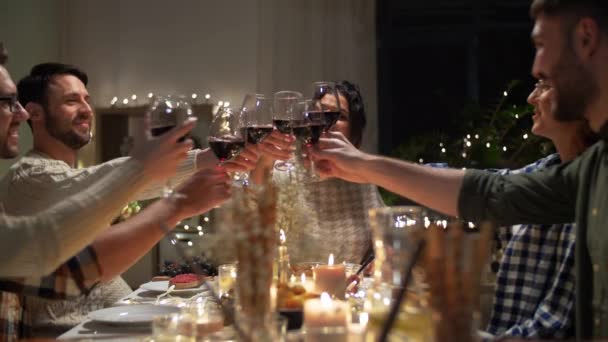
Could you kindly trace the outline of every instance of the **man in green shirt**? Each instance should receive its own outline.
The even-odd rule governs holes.
[[[608,222],[608,177],[608,124],[608,11],[608,0],[534,0],[531,6],[531,13],[536,22],[531,37],[537,49],[531,74],[556,89],[556,104],[553,110],[555,117],[564,121],[586,118],[594,132],[599,133],[601,140],[572,162],[536,173],[503,176],[482,171],[472,170],[437,169],[364,153],[356,149],[340,133],[331,133],[322,139],[313,153],[321,176],[342,178],[350,181],[376,184],[434,209],[469,220],[491,219],[505,225],[521,223],[564,223],[577,221],[576,269],[577,281],[576,338],[608,337],[608,234],[603,231]]]

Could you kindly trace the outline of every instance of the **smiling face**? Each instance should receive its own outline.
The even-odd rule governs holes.
[[[17,156],[19,152],[18,146],[19,134],[18,130],[21,123],[28,119],[28,115],[24,108],[17,102],[12,105],[10,100],[2,100],[0,103],[0,158],[13,158]],[[4,67],[0,66],[0,97],[11,97],[16,96],[16,89],[15,85],[7,71]]]
[[[554,89],[555,100],[552,109],[556,120],[565,121],[582,120],[590,105],[596,100],[599,93],[598,83],[596,77],[589,67],[578,56],[575,47],[578,43],[579,36],[573,32],[579,23],[574,23],[567,16],[548,16],[542,13],[536,19],[532,34],[536,50],[532,72],[533,76],[543,81]]]
[[[49,135],[53,137],[72,149],[77,150],[86,145],[91,140],[91,127],[94,113],[89,102],[90,98],[86,87],[82,81],[76,77],[70,74],[55,76],[49,84],[46,97],[47,101],[44,107],[45,117],[45,127]]]
[[[553,88],[543,81],[541,80],[536,85],[534,89],[528,97],[528,101],[534,108],[534,113],[532,117],[533,121],[533,125],[531,130],[533,134],[551,139],[556,135],[560,128],[560,122],[555,119],[552,110],[555,100],[555,92]]]

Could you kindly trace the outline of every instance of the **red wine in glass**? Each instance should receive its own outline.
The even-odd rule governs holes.
[[[220,161],[222,163],[235,157],[236,157],[245,146],[245,141],[241,139],[234,137],[210,137],[208,140],[210,147],[216,156]]]
[[[246,132],[247,142],[251,144],[257,144],[259,143],[270,134],[272,133],[273,127],[272,125],[254,125],[246,127]]]
[[[321,122],[309,122],[305,120],[294,120],[292,123],[292,129],[295,136],[306,145],[316,144],[319,140],[325,124]]]
[[[329,131],[336,123],[340,117],[341,112],[337,111],[324,111],[323,114],[324,117],[323,120],[325,122],[325,126],[324,131]]]
[[[286,134],[290,134],[292,133],[291,124],[291,120],[281,119],[277,119],[273,120],[274,125],[281,133]]]

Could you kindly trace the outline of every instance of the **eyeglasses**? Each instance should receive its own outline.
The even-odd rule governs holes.
[[[8,101],[9,106],[9,110],[13,113],[15,113],[19,111],[19,110],[23,108],[18,99],[16,95],[11,95],[13,96],[0,96],[0,101]]]

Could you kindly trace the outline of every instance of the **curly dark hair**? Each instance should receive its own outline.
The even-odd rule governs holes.
[[[335,82],[338,93],[346,99],[349,109],[349,118],[350,130],[349,134],[351,142],[355,147],[359,148],[362,143],[363,134],[366,124],[366,117],[365,108],[361,93],[358,85],[346,80]],[[321,99],[321,94],[314,94],[313,99]]]

